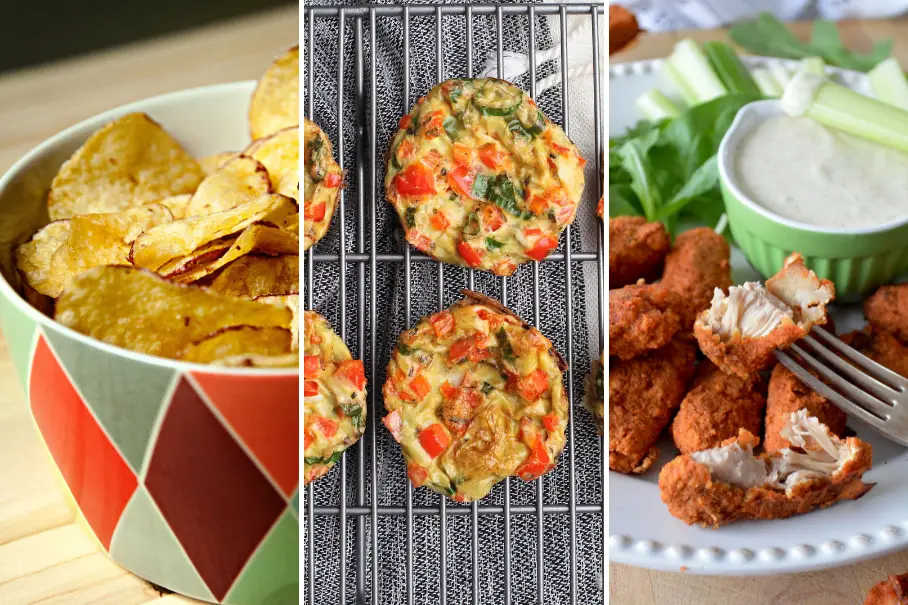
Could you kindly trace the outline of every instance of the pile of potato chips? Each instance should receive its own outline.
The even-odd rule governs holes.
[[[16,250],[16,261],[27,299],[64,325],[101,340],[131,350],[185,361],[233,366],[279,367],[298,366],[299,216],[298,47],[276,60],[259,82],[250,102],[249,124],[252,141],[244,150],[220,153],[200,159],[193,158],[164,129],[145,114],[128,114],[98,129],[60,168],[46,197],[50,222]]]

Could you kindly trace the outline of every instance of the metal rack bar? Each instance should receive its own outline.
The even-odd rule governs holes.
[[[377,513],[382,516],[402,516],[406,514],[406,508],[398,506],[377,506]],[[315,516],[336,516],[340,514],[340,506],[318,506],[313,508]],[[505,507],[496,505],[478,505],[477,510],[480,515],[502,515]],[[372,513],[372,506],[347,506],[346,514],[352,516],[366,516]],[[510,507],[513,515],[523,515],[536,514],[536,505],[522,505]],[[543,507],[545,514],[569,514],[570,510],[569,506],[548,504]],[[581,513],[599,513],[603,511],[602,504],[577,504],[577,510]],[[472,506],[454,506],[447,508],[448,515],[473,515]],[[438,507],[413,507],[414,515],[434,515],[438,513]]]
[[[503,76],[504,22],[507,15],[523,15],[529,19],[529,96],[536,96],[536,15],[558,15],[561,32],[561,66],[567,65],[567,14],[587,14],[593,19],[594,83],[595,165],[598,169],[603,145],[600,77],[598,73],[598,15],[605,13],[603,5],[590,3],[567,5],[431,5],[409,6],[305,7],[309,24],[307,89],[314,90],[314,18],[329,17],[338,22],[338,138],[336,149],[340,165],[344,169],[344,86],[346,21],[354,19],[356,115],[354,145],[356,159],[352,172],[356,177],[356,242],[348,252],[345,232],[340,228],[340,251],[333,253],[307,252],[307,308],[312,308],[314,266],[330,263],[339,268],[339,335],[346,341],[347,265],[355,272],[358,294],[356,302],[358,317],[354,346],[360,357],[366,357],[368,339],[371,418],[371,434],[357,446],[356,505],[346,502],[347,455],[339,463],[340,501],[329,506],[315,506],[312,485],[306,489],[308,600],[314,603],[316,582],[314,518],[336,517],[340,526],[338,599],[344,605],[355,596],[358,602],[381,603],[380,551],[378,528],[379,518],[406,518],[406,604],[415,603],[414,545],[416,517],[438,516],[440,551],[437,603],[447,605],[449,561],[448,516],[470,516],[472,544],[472,594],[474,604],[488,597],[480,580],[480,516],[501,517],[504,523],[504,603],[510,603],[514,598],[512,582],[512,524],[514,515],[534,516],[537,523],[537,557],[536,604],[545,603],[545,518],[554,514],[570,518],[570,603],[578,603],[577,514],[605,514],[605,493],[601,503],[577,503],[572,379],[570,369],[567,373],[570,500],[567,504],[545,504],[543,479],[535,480],[535,504],[512,505],[512,480],[505,479],[503,505],[452,505],[440,496],[437,506],[414,506],[413,485],[406,480],[406,499],[402,506],[378,505],[379,372],[377,286],[379,263],[403,265],[405,329],[412,327],[412,263],[436,262],[437,309],[445,309],[445,265],[404,245],[400,253],[379,253],[377,239],[379,192],[377,159],[378,118],[382,115],[377,92],[377,26],[379,16],[400,18],[403,29],[403,113],[410,111],[411,16],[434,17],[437,81],[445,80],[443,26],[444,16],[459,15],[466,20],[467,77],[472,77],[474,55],[473,14],[491,17],[496,34],[497,73]],[[598,234],[597,251],[572,251],[571,227],[565,229],[563,253],[554,253],[542,262],[563,262],[566,280],[567,362],[573,366],[573,265],[577,262],[596,262],[600,277],[604,275],[604,230]],[[357,595],[348,595],[347,520],[355,527],[358,550],[354,574]],[[540,327],[540,263],[533,262],[533,324]],[[569,133],[570,110],[566,72],[562,69],[562,110],[565,133]],[[502,303],[507,306],[511,297],[510,281],[502,276],[500,283]],[[340,192],[337,221],[344,226],[346,214],[345,192]],[[314,95],[308,95],[306,113],[311,120],[314,113]],[[475,270],[466,270],[468,287],[476,289]],[[597,280],[600,308],[604,305],[604,279]],[[600,348],[604,339],[604,319],[600,313],[599,324]],[[364,20],[368,17],[369,45],[364,44]],[[370,68],[369,91],[365,90],[366,67]],[[371,480],[366,480],[367,455],[371,469]],[[603,437],[603,488],[606,483]],[[371,547],[371,565],[367,565],[367,547]],[[370,220],[367,246],[365,220]],[[365,49],[372,53],[366,66]],[[367,93],[372,107],[365,109]],[[368,289],[367,270],[372,282]]]
[[[461,5],[431,4],[407,6],[372,5],[368,6],[346,7],[348,16],[364,16],[373,11],[379,16],[399,16],[404,8],[411,16],[431,16],[439,6],[445,15],[460,15],[465,13],[465,6]],[[567,14],[585,14],[592,8],[596,8],[599,12],[604,14],[604,6],[600,3],[571,3],[567,8]],[[306,10],[310,15],[320,17],[337,17],[337,8],[329,7],[307,7]],[[560,13],[560,4],[537,4],[537,14],[551,15]],[[498,6],[491,4],[486,5],[470,5],[474,14],[487,15],[496,13]],[[507,15],[526,14],[526,5],[505,5],[502,12]]]

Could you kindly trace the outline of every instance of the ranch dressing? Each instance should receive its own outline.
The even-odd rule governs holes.
[[[807,117],[778,116],[765,120],[748,133],[739,147],[734,167],[740,188],[754,202],[783,217],[814,226],[842,228],[863,228],[877,226],[908,217],[908,154],[828,128]]]

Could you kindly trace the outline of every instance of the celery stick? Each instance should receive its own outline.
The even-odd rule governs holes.
[[[672,118],[676,117],[680,114],[680,110],[674,102],[663,94],[660,90],[653,88],[636,99],[635,105],[644,117],[652,121],[657,121],[667,118]]]
[[[862,94],[824,79],[812,73],[802,71],[797,73],[785,90],[781,101],[782,109],[790,115],[805,115],[825,125],[883,145],[891,147],[908,153],[908,111]]]
[[[820,57],[809,57],[804,59],[800,62],[799,69],[813,73],[821,77],[825,77],[825,61]]]
[[[730,93],[741,93],[758,94],[760,91],[750,73],[740,60],[730,45],[721,42],[709,41],[703,44],[703,50],[713,70]]]
[[[868,73],[869,80],[873,91],[877,98],[884,102],[908,110],[908,81],[897,59],[891,57],[881,62]]]
[[[783,90],[781,86],[768,69],[764,68],[756,68],[752,71],[752,75],[761,93],[768,97],[780,97]]]
[[[786,87],[791,80],[791,76],[788,70],[783,64],[776,62],[771,62],[768,66],[771,73],[783,89]]]
[[[672,65],[686,88],[690,89],[692,95],[697,99],[697,103],[702,103],[727,94],[727,90],[711,67],[709,62],[695,42],[689,39],[685,39],[678,43],[668,60]]]
[[[689,106],[693,106],[699,104],[698,98],[695,92],[686,85],[686,83],[670,60],[666,59],[663,63],[661,73],[664,78],[672,87],[675,91],[679,93],[685,103]]]

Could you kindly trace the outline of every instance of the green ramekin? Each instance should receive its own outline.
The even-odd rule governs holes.
[[[720,144],[718,162],[721,188],[732,233],[738,245],[752,266],[766,278],[781,270],[784,259],[792,252],[797,251],[804,257],[807,265],[821,278],[834,281],[838,300],[855,299],[881,285],[894,281],[908,271],[908,216],[898,221],[874,227],[855,229],[812,226],[779,216],[757,204],[741,191],[736,182],[733,159],[741,141],[760,121],[783,114],[778,100],[765,100],[752,103],[742,108]]]

